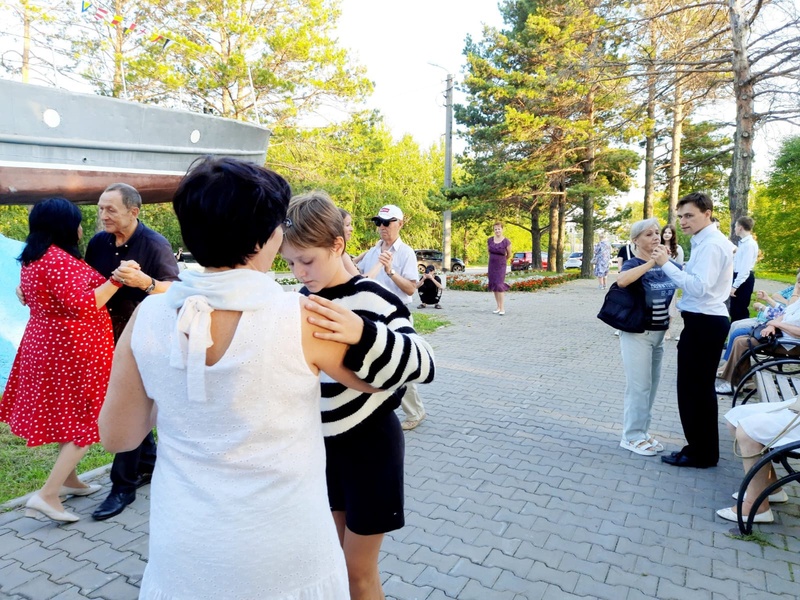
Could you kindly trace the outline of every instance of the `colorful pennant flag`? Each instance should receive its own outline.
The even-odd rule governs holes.
[[[109,12],[106,8],[98,7],[94,16],[96,20],[104,20],[108,17]]]
[[[149,35],[148,41],[153,42],[159,41],[160,40],[164,38],[161,35],[157,33],[153,33],[150,37]]]
[[[92,4],[91,0],[82,0],[81,3],[81,13],[83,13],[87,11],[92,5]]]
[[[120,15],[115,15],[111,21],[111,25],[115,26],[121,24],[124,18]]]
[[[165,38],[165,41],[162,47],[162,51],[167,49],[168,46],[174,43],[174,41],[168,38]]]

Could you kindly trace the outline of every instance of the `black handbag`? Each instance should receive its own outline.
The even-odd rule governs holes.
[[[750,336],[760,341],[766,342],[782,336],[782,330],[776,329],[775,333],[770,335],[764,336],[762,332],[765,327],[767,327],[767,323],[761,323],[754,326],[750,333]]]
[[[597,318],[616,329],[631,333],[643,333],[645,329],[645,320],[646,314],[643,290],[638,286],[619,287],[617,283],[613,283],[607,293]]]

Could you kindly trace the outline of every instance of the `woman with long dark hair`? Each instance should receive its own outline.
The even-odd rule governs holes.
[[[684,263],[684,251],[677,241],[677,232],[674,224],[666,223],[661,231],[661,242],[667,249],[671,259],[676,263],[682,267]],[[677,294],[673,296],[669,308],[670,326],[665,335],[664,339],[669,340],[674,337],[677,342],[679,340],[680,324],[682,322],[679,312],[676,307]]]
[[[26,503],[26,516],[44,515],[55,521],[74,522],[80,518],[64,509],[59,496],[72,495],[82,496],[98,491],[101,486],[87,486],[77,478],[76,466],[90,446],[99,441],[97,419],[107,388],[113,353],[113,331],[105,304],[122,284],[105,279],[81,259],[78,242],[82,234],[81,213],[75,205],[63,198],[53,198],[35,205],[29,216],[30,231],[20,258],[22,265],[20,286],[31,313],[0,404],[0,421],[7,422],[14,434],[27,440],[28,447],[58,442],[59,454],[45,484]]]

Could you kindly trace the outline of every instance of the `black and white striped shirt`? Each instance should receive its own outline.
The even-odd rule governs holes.
[[[435,369],[432,347],[413,329],[409,310],[394,294],[373,280],[356,275],[346,283],[322,290],[317,294],[357,313],[364,320],[364,330],[360,342],[350,347],[345,356],[344,365],[352,370],[360,379],[383,391],[371,394],[350,389],[321,373],[322,395],[321,403],[323,432],[326,437],[339,435],[351,429],[376,412],[394,410],[400,405],[403,385],[408,382],[428,383],[434,379]],[[309,291],[304,287],[300,293],[309,295]]]

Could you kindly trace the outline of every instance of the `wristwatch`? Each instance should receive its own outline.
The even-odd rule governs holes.
[[[392,268],[387,274],[390,278],[394,276],[395,274],[395,272]]]
[[[153,277],[151,275],[151,284],[144,290],[146,294],[150,294],[155,288],[156,287],[156,283]]]

